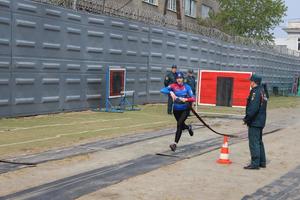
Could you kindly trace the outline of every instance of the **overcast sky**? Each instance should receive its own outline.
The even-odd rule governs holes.
[[[300,21],[300,0],[285,0],[285,3],[288,8],[287,12],[287,16],[284,17],[284,23],[280,24],[279,26],[275,28],[274,32],[274,36],[277,38],[282,38],[287,37],[287,33],[280,28],[288,26],[287,25],[287,21],[290,20],[295,19],[299,19]]]

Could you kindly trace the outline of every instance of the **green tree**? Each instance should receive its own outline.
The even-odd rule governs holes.
[[[282,22],[282,18],[286,15],[287,8],[285,5],[283,0],[218,0],[220,5],[220,11],[217,13],[210,13],[210,19],[199,20],[200,24],[209,26],[215,28],[217,28],[231,35],[235,35],[239,36],[248,37],[260,40],[269,42],[273,41],[273,35],[270,31]]]

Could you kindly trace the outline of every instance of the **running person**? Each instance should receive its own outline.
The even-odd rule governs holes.
[[[188,129],[190,136],[193,136],[193,132],[192,127],[190,124],[189,126],[185,124],[185,120],[187,119],[189,112],[190,108],[189,107],[191,102],[195,102],[195,98],[190,86],[189,85],[184,83],[183,80],[184,77],[182,72],[177,72],[176,75],[176,83],[174,83],[165,88],[161,89],[161,93],[168,94],[171,96],[174,102],[173,111],[174,116],[177,122],[177,128],[175,137],[175,141],[174,143],[170,145],[171,151],[175,151],[183,130]]]

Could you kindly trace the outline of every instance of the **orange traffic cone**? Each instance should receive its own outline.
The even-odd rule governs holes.
[[[229,164],[233,163],[229,160],[229,155],[228,140],[227,136],[224,136],[224,141],[220,152],[220,156],[218,160],[217,159],[217,163],[224,164]]]

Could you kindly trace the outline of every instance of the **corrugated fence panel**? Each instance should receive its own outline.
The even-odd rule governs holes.
[[[0,1],[0,116],[10,116],[11,114],[11,53],[12,49],[11,38],[11,30],[12,26],[11,17],[11,2],[9,1]]]

